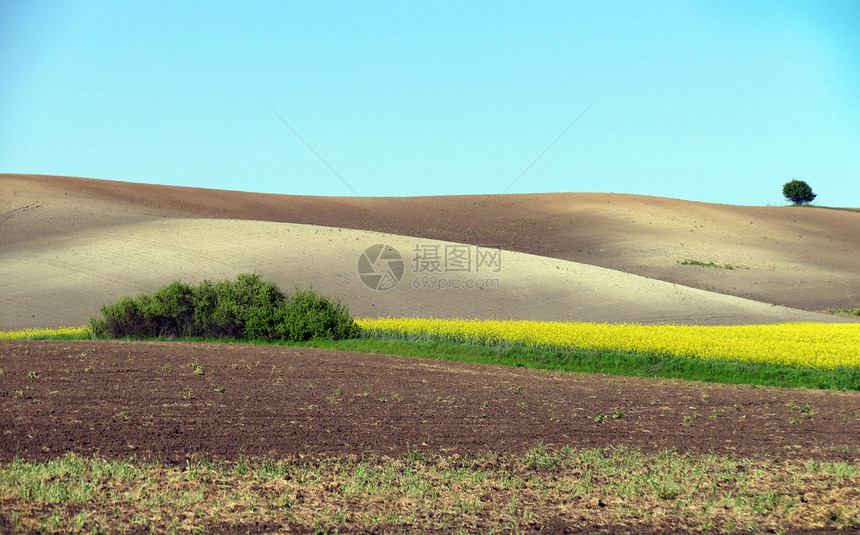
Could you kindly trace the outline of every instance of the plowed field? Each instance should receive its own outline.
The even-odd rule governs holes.
[[[802,476],[786,466],[825,461],[859,461],[860,393],[734,386],[659,379],[586,375],[362,353],[237,344],[101,341],[0,341],[0,460],[48,461],[73,453],[83,458],[156,460],[161,467],[136,484],[120,477],[98,478],[84,474],[83,487],[106,496],[78,505],[8,496],[0,504],[0,532],[39,518],[78,518],[82,528],[148,532],[200,530],[221,533],[329,532],[350,533],[444,533],[459,527],[472,534],[491,531],[545,533],[682,533],[712,529],[746,532],[737,518],[752,518],[750,525],[812,534],[858,525],[838,514],[857,497],[856,477]],[[577,494],[566,490],[566,481],[592,482],[590,472],[551,463],[515,461],[531,450],[561,451],[566,444],[575,449],[628,447],[630,452],[712,452],[722,459],[771,459],[721,464],[730,476],[707,475],[757,488],[768,477],[777,485],[822,485],[825,490],[805,492],[796,503],[792,490],[762,488],[733,499],[734,487],[721,490],[723,503],[746,499],[745,514],[723,505],[718,510],[689,499],[677,505],[659,487],[642,475],[647,495]],[[247,459],[293,460],[293,476],[269,476],[269,481],[212,470],[198,463],[203,458],[231,464]],[[356,479],[379,469],[394,487],[381,493],[357,486]],[[615,453],[598,461],[594,484],[612,488]],[[442,489],[441,499],[414,500],[409,481],[417,477],[420,484]],[[756,509],[759,495],[794,505],[791,514]],[[157,490],[181,505],[158,504],[119,496],[146,496]],[[653,467],[655,477],[686,477],[684,468]],[[189,493],[206,500],[187,513],[181,503]],[[631,463],[631,470],[645,470],[661,456]],[[70,474],[49,477],[38,486],[72,481]]]
[[[239,455],[279,457],[302,453],[400,453],[411,447],[445,453],[522,452],[536,444],[590,447],[623,444],[646,451],[672,448],[692,451],[857,461],[860,394],[853,393],[722,385],[671,380],[584,375],[360,353],[235,344],[87,341],[0,341],[2,429],[0,456],[6,462],[19,455],[29,459],[47,459],[70,452],[111,457],[142,456],[180,463],[195,454],[235,460]]]

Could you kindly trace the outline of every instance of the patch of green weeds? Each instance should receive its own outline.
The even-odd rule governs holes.
[[[828,309],[823,312],[831,314],[841,315],[856,316],[860,316],[860,308],[839,308],[835,309]]]
[[[711,261],[707,262],[703,262],[689,259],[679,262],[680,265],[684,265],[704,267],[718,268],[730,270],[741,269],[751,269],[746,266],[736,265],[725,263],[716,263]]]
[[[790,410],[798,412],[799,416],[798,418],[793,418],[789,419],[789,422],[795,424],[801,424],[818,414],[819,410],[811,408],[808,403],[801,407],[794,402],[790,402],[786,405]]]

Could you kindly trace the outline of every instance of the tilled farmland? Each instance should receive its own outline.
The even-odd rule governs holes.
[[[1,341],[0,346],[2,434],[0,453],[3,461],[46,461],[70,456],[156,462],[166,470],[187,470],[201,459],[221,463],[344,458],[342,465],[375,458],[380,463],[403,463],[405,459],[431,459],[434,466],[466,459],[521,459],[531,451],[554,452],[562,449],[619,448],[645,455],[668,451],[736,459],[768,459],[774,463],[858,462],[860,443],[856,430],[860,415],[860,393],[727,385],[652,378],[630,378],[558,372],[372,354],[239,344],[103,341]],[[631,524],[607,513],[621,505],[578,498],[587,515],[572,504],[542,505],[516,526],[526,531],[574,532],[585,528],[609,531],[688,530],[692,528],[674,516]],[[232,523],[198,525],[214,531],[264,532],[313,530],[296,515],[290,522],[251,524],[239,518]],[[338,520],[339,532],[370,530],[358,516]],[[518,495],[500,491],[485,496],[489,510],[496,516],[507,509],[493,500]],[[404,523],[374,521],[378,532],[400,532]],[[491,515],[470,527],[480,532],[502,521]],[[307,490],[289,492],[284,481],[295,515]],[[442,522],[409,522],[416,532],[430,532]],[[800,529],[825,529],[827,519],[795,524]],[[329,492],[313,487],[322,495],[338,496],[337,477],[331,476]],[[22,502],[7,499],[6,508],[23,507]],[[483,469],[490,478],[495,468],[492,462]],[[374,509],[375,505],[352,503],[352,507]]]

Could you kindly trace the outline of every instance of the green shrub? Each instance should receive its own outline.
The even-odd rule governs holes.
[[[224,282],[218,284],[216,288],[217,310],[216,317],[223,318],[239,327],[240,331],[238,336],[253,339],[274,339],[277,329],[276,325],[280,310],[285,304],[286,298],[275,283],[261,280],[257,275],[242,274],[238,276],[234,283]]]
[[[175,337],[233,338],[263,340],[307,340],[313,338],[341,339],[358,336],[359,330],[344,305],[309,291],[298,291],[291,297],[285,296],[274,282],[265,281],[255,274],[242,274],[234,281],[211,282],[207,280],[194,287],[177,281],[149,295],[143,294],[134,299],[127,297],[101,308],[102,317],[89,319],[96,338],[140,338]]]
[[[120,337],[119,333],[126,333],[123,335],[134,337],[140,337],[146,330],[142,316],[139,311],[138,303],[134,299],[126,297],[113,304],[102,307],[103,319],[98,320],[91,318],[90,323],[95,337]]]
[[[227,306],[229,299],[232,294],[232,283],[226,281],[213,285],[210,281],[206,280],[195,288],[195,307],[193,319],[197,330],[197,336],[208,338],[216,337],[239,338],[244,334],[238,319],[232,308]]]
[[[284,310],[284,315],[280,324],[284,329],[279,332],[280,338],[292,341],[303,341],[315,338],[340,339],[354,338],[359,335],[359,328],[352,320],[347,309],[338,302],[334,302],[311,291],[298,291],[291,297],[289,305]]]
[[[159,333],[159,336],[188,336],[193,335],[194,329],[193,319],[195,306],[195,296],[191,287],[178,281],[176,281],[156,292],[146,302],[149,308],[142,308],[143,315],[151,322],[150,330]]]

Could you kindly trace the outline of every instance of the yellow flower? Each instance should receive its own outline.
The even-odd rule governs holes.
[[[371,336],[390,337],[495,346],[514,345],[540,349],[587,349],[632,352],[715,360],[741,361],[807,368],[831,369],[860,367],[860,324],[789,323],[773,325],[705,326],[577,323],[520,321],[421,319],[417,318],[358,319],[357,324]]]
[[[81,326],[78,327],[42,328],[37,329],[32,328],[15,331],[0,331],[0,339],[23,339],[40,338],[52,336],[91,337],[91,330],[89,326]]]

